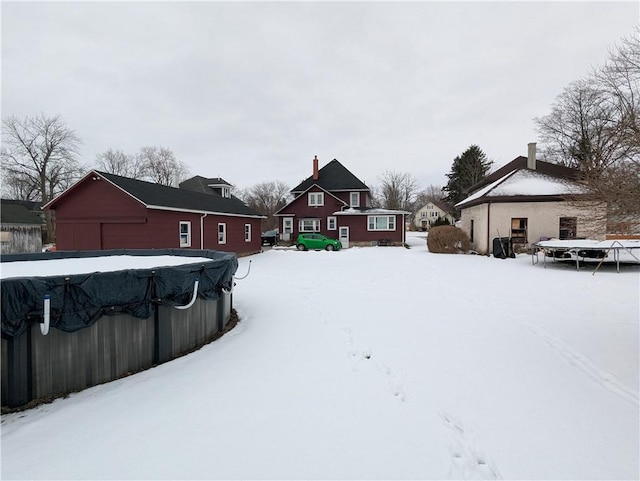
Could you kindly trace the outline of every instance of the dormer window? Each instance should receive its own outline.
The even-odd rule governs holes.
[[[208,184],[208,187],[218,194],[222,197],[227,198],[231,198],[231,187],[225,184]]]

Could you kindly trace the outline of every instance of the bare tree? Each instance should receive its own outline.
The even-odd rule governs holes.
[[[33,201],[37,201],[39,197],[37,186],[33,184],[27,176],[22,173],[3,170],[2,181],[2,197],[10,199]]]
[[[571,83],[556,100],[549,115],[535,119],[542,144],[542,152],[546,160],[574,167],[581,171],[589,192],[607,203],[606,215],[610,226],[616,224],[626,230],[635,223],[640,231],[638,220],[640,216],[640,126],[640,40],[637,35],[622,40],[603,66],[595,69],[587,78]]]
[[[430,202],[443,200],[445,195],[442,186],[434,185],[432,184],[418,193],[416,196],[415,204],[416,210]]]
[[[617,111],[618,118],[623,127],[622,134],[628,136],[627,141],[636,145],[640,144],[640,27],[636,26],[634,35],[622,39],[617,48],[611,51],[608,60],[603,67],[595,70],[593,75],[596,80],[608,94]]]
[[[46,203],[66,188],[82,174],[82,168],[76,158],[80,141],[75,132],[69,128],[60,116],[48,117],[43,114],[35,117],[28,117],[22,120],[12,115],[3,121],[3,146],[0,154],[4,182],[13,183],[12,191]],[[55,239],[55,227],[50,211],[45,214],[47,243]]]
[[[177,185],[177,181],[184,180],[188,174],[188,170],[187,165],[177,159],[172,151],[163,147],[150,146],[141,148],[139,155],[139,159],[144,175],[153,182],[164,185],[169,186]]]
[[[379,195],[379,199],[382,207],[387,209],[398,210],[406,210],[412,212],[414,207],[414,202],[419,189],[417,181],[411,174],[392,171],[385,171],[380,182]]]
[[[99,169],[105,172],[125,177],[134,178],[138,179],[144,176],[143,167],[140,156],[127,154],[120,150],[116,150],[108,149],[108,150],[96,156],[96,163]]]
[[[572,82],[557,98],[549,115],[535,119],[543,147],[542,152],[546,159],[568,166],[576,168],[589,175],[596,175],[632,154],[632,146],[621,142],[623,128],[614,105],[604,89],[591,78]]]
[[[245,190],[241,195],[243,201],[250,207],[258,213],[268,217],[262,221],[262,230],[268,230],[275,229],[279,223],[273,214],[286,204],[286,197],[289,191],[289,187],[284,182],[278,181],[265,181]]]

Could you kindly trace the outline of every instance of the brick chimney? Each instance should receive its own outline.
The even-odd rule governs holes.
[[[319,175],[318,172],[318,160],[317,155],[315,155],[313,161],[313,173],[312,178],[314,181],[318,180]]]
[[[527,168],[532,170],[536,170],[536,143],[534,142],[528,144],[528,149]]]

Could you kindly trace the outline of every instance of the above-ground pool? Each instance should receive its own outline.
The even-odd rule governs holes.
[[[2,337],[2,406],[16,407],[33,400],[64,394],[117,378],[169,360],[205,344],[225,328],[231,313],[233,278],[238,265],[235,254],[206,250],[149,250],[83,251],[9,255],[3,256],[0,270]]]

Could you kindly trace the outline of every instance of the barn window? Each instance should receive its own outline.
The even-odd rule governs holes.
[[[395,231],[395,216],[368,216],[368,231]]]
[[[180,247],[191,247],[191,222],[187,221],[181,221],[179,224],[179,229]]]
[[[226,223],[219,223],[218,226],[218,244],[226,244]]]
[[[244,232],[245,242],[250,242],[251,240],[251,224],[245,224]]]

